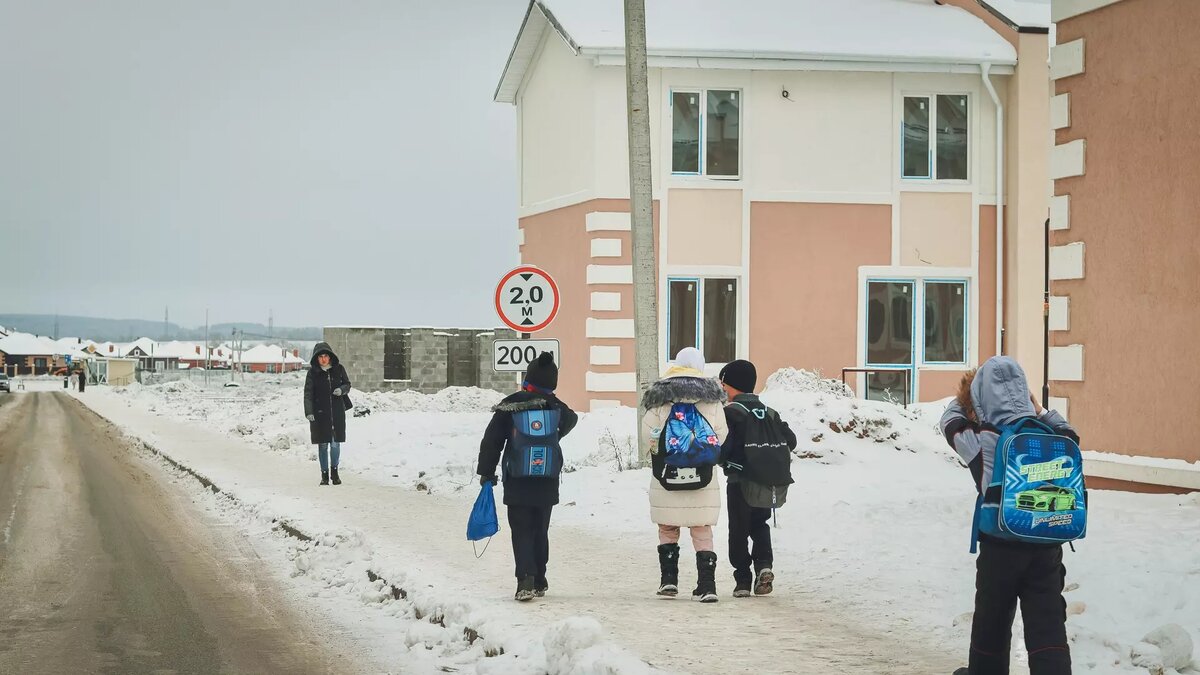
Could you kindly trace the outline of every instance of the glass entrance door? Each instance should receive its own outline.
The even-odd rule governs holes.
[[[913,329],[915,282],[900,280],[870,280],[867,285],[866,362],[867,367],[884,369],[866,374],[866,398],[873,400],[902,400],[907,393],[908,400],[912,400],[912,386],[915,379],[914,367],[915,363]]]

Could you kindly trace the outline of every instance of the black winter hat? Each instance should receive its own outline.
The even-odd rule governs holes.
[[[558,368],[551,353],[543,352],[530,364],[525,376],[525,382],[540,388],[553,391],[557,388],[558,380]]]
[[[735,360],[724,366],[719,373],[719,380],[743,393],[753,393],[756,387],[757,375],[755,366],[747,360]]]

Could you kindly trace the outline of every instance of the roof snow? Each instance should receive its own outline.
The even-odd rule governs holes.
[[[245,364],[275,364],[279,363],[304,364],[305,360],[292,354],[291,350],[286,350],[278,345],[258,345],[247,350],[241,354],[239,362]]]
[[[1049,28],[1051,24],[1051,0],[979,0],[985,7],[1003,16],[1010,23],[1019,28]]]
[[[13,333],[0,340],[0,352],[11,355],[31,356],[54,355],[65,353],[59,345],[49,338],[42,337],[24,333]]]
[[[646,4],[647,46],[650,57],[681,57],[739,59],[962,64],[1016,64],[1016,52],[1012,45],[978,18],[963,9],[926,0],[748,0],[733,5],[726,0],[649,0]],[[531,41],[551,26],[576,53],[594,56],[624,56],[624,20],[622,3],[591,0],[532,0],[496,93],[496,100],[511,102],[537,48]],[[1042,0],[1009,0],[1012,4],[1038,6]]]

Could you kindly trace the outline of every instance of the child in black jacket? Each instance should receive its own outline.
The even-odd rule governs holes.
[[[796,449],[797,437],[775,412],[766,407],[754,393],[757,381],[756,368],[750,361],[736,360],[726,365],[720,372],[719,378],[730,402],[724,409],[728,432],[722,447],[721,460],[727,479],[727,503],[729,518],[729,559],[734,568],[735,598],[750,597],[752,589],[754,595],[766,595],[772,593],[775,576],[773,568],[773,552],[770,529],[771,508],[754,507],[746,500],[744,483],[749,482],[742,474],[749,464],[744,447],[747,425],[777,420],[783,437],[789,449]],[[753,417],[750,411],[756,411],[764,416],[763,421]],[[752,549],[748,548],[748,540],[753,542]]]
[[[522,601],[544,596],[548,588],[546,573],[549,551],[548,536],[552,507],[559,502],[559,473],[562,462],[561,452],[554,441],[550,460],[554,466],[552,475],[533,477],[512,477],[506,469],[503,481],[504,493],[503,501],[507,508],[518,583],[515,599]],[[558,370],[550,353],[542,353],[529,367],[521,390],[507,397],[493,408],[494,415],[485,432],[480,447],[477,469],[481,484],[498,482],[496,471],[503,457],[504,467],[511,467],[517,453],[513,445],[517,436],[514,419],[523,412],[537,410],[558,411],[557,440],[565,437],[575,426],[578,420],[576,413],[553,394],[558,382]]]

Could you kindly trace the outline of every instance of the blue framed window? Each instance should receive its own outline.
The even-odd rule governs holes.
[[[967,280],[928,280],[924,282],[923,295],[924,312],[923,321],[923,342],[922,361],[927,364],[944,365],[965,365],[967,361],[968,315]]]
[[[669,99],[672,123],[672,173],[676,175],[689,175],[728,179],[737,179],[740,174],[740,120],[741,92],[737,90],[699,89],[671,91]]]
[[[671,359],[684,347],[700,348],[707,363],[727,363],[737,358],[738,296],[738,281],[734,278],[719,278],[673,277],[668,280],[667,307],[667,359]]]
[[[969,177],[969,97],[965,94],[903,96],[901,128],[901,177],[907,179],[953,180],[966,181]]]
[[[866,374],[866,398],[873,400],[901,399],[906,381],[908,385],[908,400],[912,399],[912,387],[915,377],[915,360],[913,334],[913,309],[916,284],[912,279],[873,279],[867,281],[866,328],[866,366],[882,370]]]

